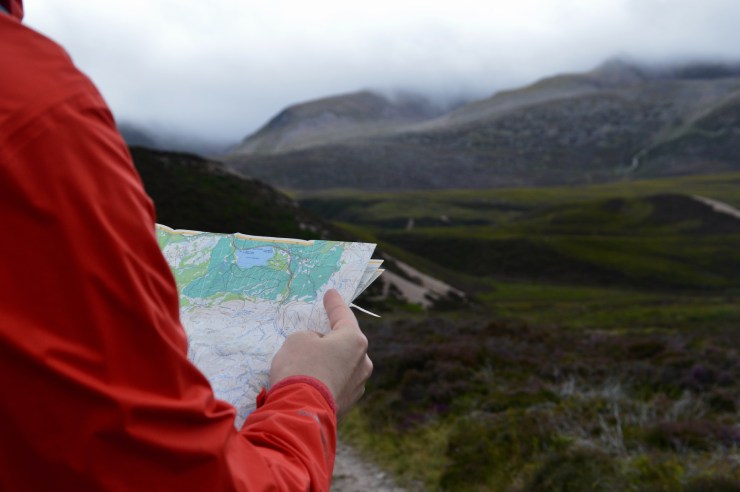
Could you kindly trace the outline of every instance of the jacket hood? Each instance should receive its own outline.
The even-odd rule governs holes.
[[[6,8],[11,15],[21,21],[23,17],[23,4],[22,0],[0,0],[0,5]]]

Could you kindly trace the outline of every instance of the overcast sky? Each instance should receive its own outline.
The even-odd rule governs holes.
[[[365,88],[418,90],[441,97],[454,98],[463,95],[479,97],[564,71],[586,71],[614,55],[648,61],[710,58],[740,61],[740,1],[736,0],[370,0],[205,0],[25,0],[26,24],[53,38],[67,49],[79,67],[95,81],[119,120],[126,120],[223,141],[237,141],[258,128],[281,109],[294,103]]]

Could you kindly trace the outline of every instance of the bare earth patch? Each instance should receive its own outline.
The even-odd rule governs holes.
[[[373,464],[365,460],[349,446],[339,442],[337,446],[337,453],[331,490],[333,492],[363,492],[367,491],[386,492],[407,492],[407,489],[398,487],[391,476]]]

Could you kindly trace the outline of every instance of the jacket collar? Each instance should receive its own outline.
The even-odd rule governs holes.
[[[19,20],[22,20],[23,16],[23,4],[22,0],[0,0],[0,5],[6,9],[9,14]]]

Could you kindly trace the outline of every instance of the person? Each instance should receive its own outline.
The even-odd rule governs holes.
[[[186,337],[178,318],[178,297],[174,280],[155,240],[155,213],[107,106],[89,79],[79,72],[61,47],[21,23],[23,8],[21,0],[0,0],[0,191],[0,215],[3,229],[0,255],[0,491],[146,491],[327,490],[330,484],[336,444],[336,420],[360,398],[373,366],[367,355],[367,342],[352,312],[334,290],[323,299],[333,328],[325,337],[307,332],[291,336],[276,355],[271,368],[271,389],[258,397],[258,407],[239,430],[234,426],[235,408],[215,398],[205,377],[186,359]]]

